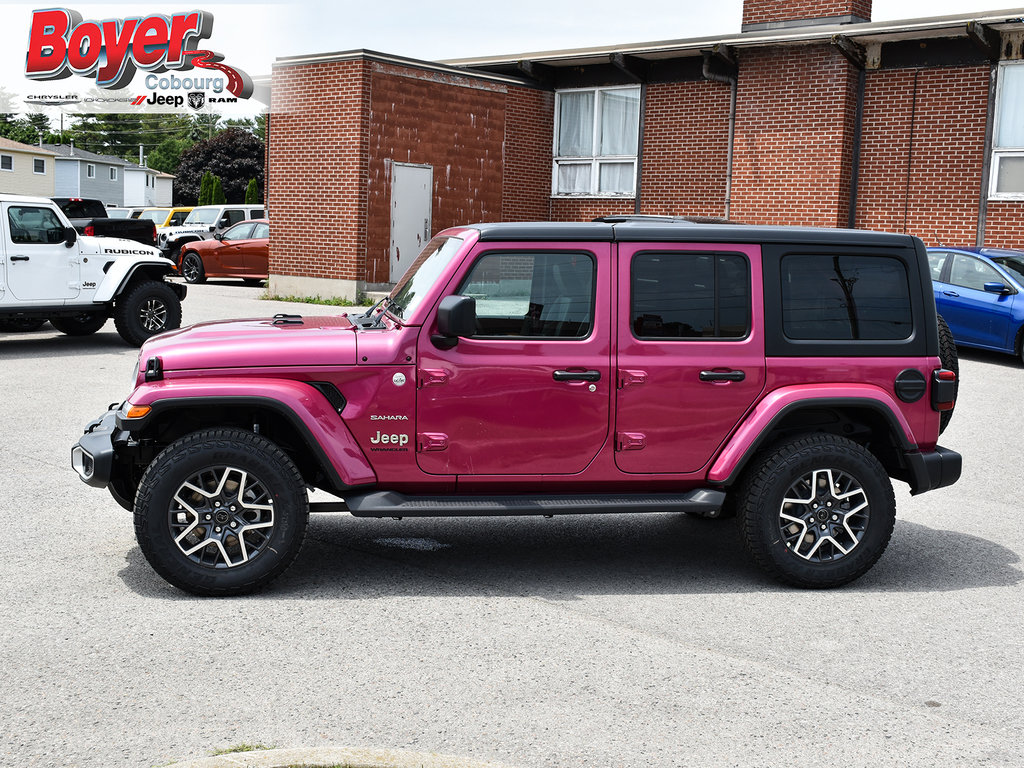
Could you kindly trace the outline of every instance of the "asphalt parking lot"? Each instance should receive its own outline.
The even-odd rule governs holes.
[[[0,472],[8,528],[0,538],[0,764],[14,766],[161,766],[243,742],[286,747],[351,746],[441,752],[528,768],[708,766],[1024,765],[1024,615],[1021,423],[1024,365],[1009,357],[962,351],[960,402],[942,443],[964,455],[964,475],[958,485],[914,498],[897,482],[898,523],[887,553],[867,577],[830,593],[798,591],[770,583],[744,558],[730,523],[671,515],[383,521],[313,515],[304,547],[293,567],[261,594],[235,599],[197,599],[171,588],[148,567],[134,540],[131,517],[104,492],[84,486],[70,468],[70,450],[85,423],[128,394],[136,351],[124,345],[110,323],[96,336],[76,340],[53,331],[0,335],[0,378],[4,396]],[[289,313],[336,313],[338,308],[259,301],[260,290],[225,281],[190,288],[183,322]]]

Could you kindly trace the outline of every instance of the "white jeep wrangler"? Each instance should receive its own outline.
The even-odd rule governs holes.
[[[113,316],[118,333],[128,343],[137,347],[154,334],[181,327],[181,302],[186,292],[185,286],[164,281],[175,266],[155,248],[119,238],[79,236],[58,206],[49,199],[0,194],[0,331],[33,331],[48,320],[57,330],[76,337],[97,332]]]

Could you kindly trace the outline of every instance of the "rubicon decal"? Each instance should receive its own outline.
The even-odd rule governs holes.
[[[40,81],[59,80],[75,75],[94,79],[98,87],[110,89],[127,87],[138,70],[161,72],[169,70],[190,71],[196,67],[221,73],[229,92],[240,99],[252,96],[252,80],[246,73],[223,64],[223,56],[210,50],[196,48],[199,41],[211,37],[214,15],[204,11],[194,11],[166,16],[158,14],[142,17],[84,22],[80,13],[67,8],[34,10],[30,30],[25,74],[29,79]]]

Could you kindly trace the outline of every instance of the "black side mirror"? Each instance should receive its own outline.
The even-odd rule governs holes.
[[[984,283],[983,289],[986,292],[994,293],[1002,295],[1006,295],[1013,292],[1012,288],[1001,282],[994,281]]]
[[[459,337],[472,337],[476,329],[476,301],[473,297],[457,295],[451,295],[442,299],[438,307],[437,320],[438,333],[431,337],[432,344],[441,349],[449,349],[455,346]]]
[[[77,232],[74,227],[66,227],[64,230],[64,243],[66,247],[71,248],[77,240]]]
[[[224,236],[223,233],[215,233],[214,236],[215,239],[220,241],[224,240]]]

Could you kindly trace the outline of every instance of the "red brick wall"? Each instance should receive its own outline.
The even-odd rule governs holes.
[[[836,227],[848,225],[848,218],[854,120],[856,76],[851,65],[831,46],[810,46],[798,48],[772,48],[740,53],[731,218],[745,223]]]
[[[367,71],[362,60],[276,68],[274,73],[271,138],[268,151],[267,198],[268,216],[273,220],[270,243],[270,273],[281,275],[297,275],[330,279],[357,279],[364,272],[366,228],[367,105]]]
[[[980,196],[988,91],[989,67],[972,67],[868,72],[866,83],[860,178],[857,207],[857,227],[868,229],[910,233],[922,238],[927,245],[974,246]]]
[[[547,220],[551,214],[551,192],[554,109],[554,93],[517,87],[509,87],[506,99],[506,117],[502,206],[501,218],[506,221]]]
[[[432,165],[434,190],[432,232],[457,225],[502,219],[503,143],[505,136],[505,86],[494,83],[371,61],[369,133],[370,152],[368,197],[367,264],[365,279],[372,282],[389,281],[391,162]]]
[[[551,221],[589,221],[600,216],[632,214],[636,211],[634,198],[551,198]]]
[[[717,82],[701,81],[651,85],[647,87],[640,191],[642,214],[724,217],[728,148],[728,123],[731,87]]]
[[[1024,248],[1024,201],[1001,201],[989,201],[986,222],[984,245],[993,247]]]
[[[773,22],[836,17],[852,15],[870,20],[872,0],[745,0],[743,4],[742,25]]]

